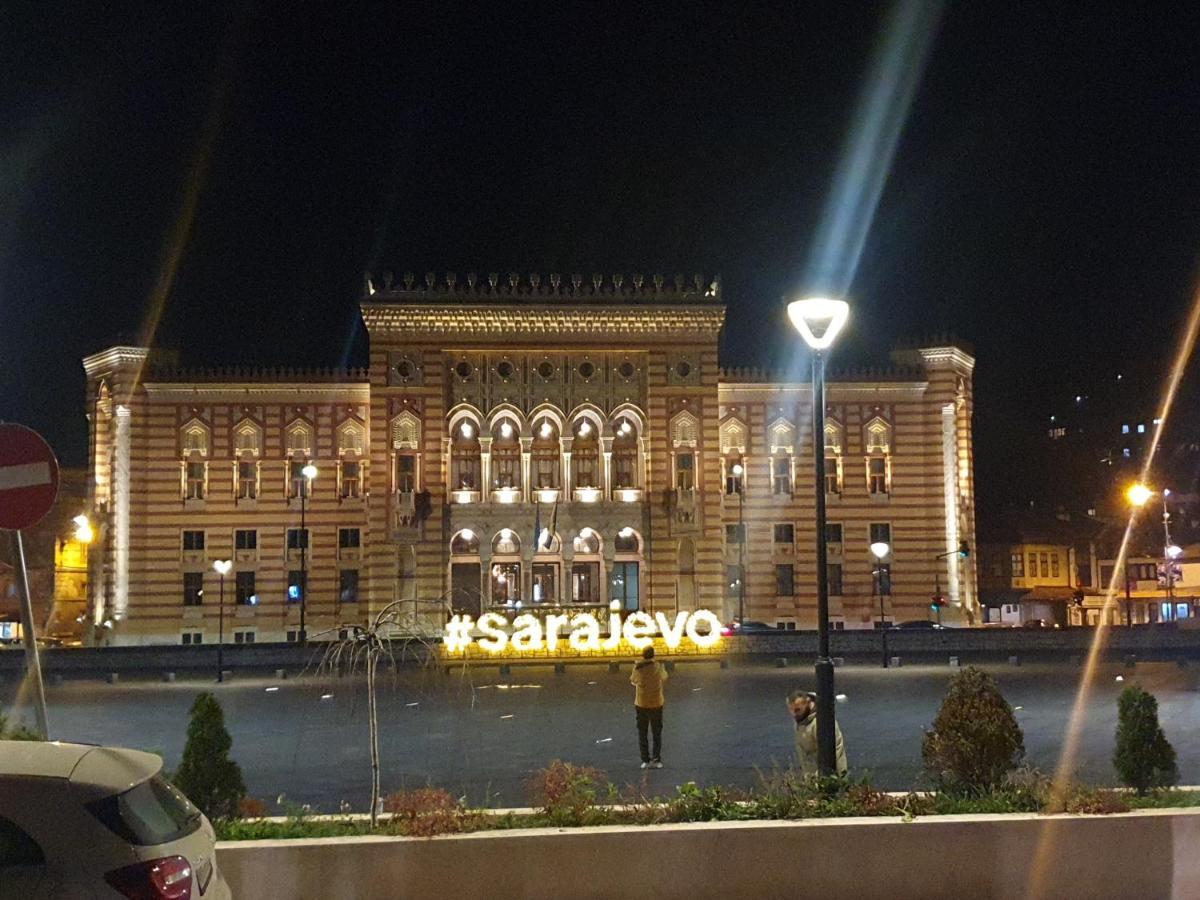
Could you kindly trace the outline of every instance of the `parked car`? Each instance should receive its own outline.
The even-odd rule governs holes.
[[[909,620],[897,624],[893,627],[900,629],[925,629],[936,630],[941,629],[945,627],[931,620]]]
[[[735,619],[722,628],[722,635],[727,636],[736,635],[746,633],[757,633],[767,631],[777,631],[778,629],[766,623],[759,621],[749,621],[741,622]]]
[[[1023,622],[1021,627],[1027,629],[1052,629],[1061,627],[1056,623],[1051,622],[1044,619],[1036,618],[1038,619],[1030,619]]]
[[[53,898],[134,898],[152,900],[230,900],[231,893],[216,864],[214,831],[206,817],[162,775],[162,761],[157,755],[133,750],[54,742],[0,740],[0,895],[28,900],[49,900]]]

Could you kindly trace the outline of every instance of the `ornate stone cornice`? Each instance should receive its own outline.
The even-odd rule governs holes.
[[[431,336],[452,336],[458,339],[526,338],[536,340],[549,336],[568,341],[594,341],[599,337],[617,337],[625,339],[661,339],[681,336],[715,338],[724,322],[724,306],[718,303],[638,303],[605,301],[565,304],[523,303],[500,297],[496,303],[454,302],[447,297],[437,303],[378,300],[377,296],[361,304],[363,318],[369,334],[423,338]]]
[[[252,399],[256,402],[347,402],[364,403],[370,400],[370,385],[366,383],[223,383],[204,383],[156,382],[143,384],[144,391],[152,400],[170,402],[225,401],[240,402]]]

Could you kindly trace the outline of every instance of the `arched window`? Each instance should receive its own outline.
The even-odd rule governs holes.
[[[207,461],[211,447],[211,433],[208,426],[194,418],[182,428],[180,438],[182,453],[181,469],[182,487],[182,496],[184,500],[204,500],[207,494]]]
[[[670,422],[670,433],[674,454],[674,485],[677,491],[693,492],[697,485],[697,465],[696,452],[698,432],[698,420],[689,412],[684,411],[677,414]]]
[[[725,494],[730,496],[743,494],[745,482],[745,464],[744,455],[746,450],[748,430],[745,424],[736,418],[730,418],[720,426],[720,438]]]
[[[599,430],[589,418],[582,418],[575,424],[571,460],[573,489],[577,490],[584,489],[596,489],[601,487],[600,468]]]
[[[236,427],[234,433],[234,444],[235,454],[239,456],[260,456],[262,451],[262,428],[252,420],[244,419]]]
[[[476,556],[479,554],[480,546],[478,535],[468,528],[459,531],[452,537],[451,544],[451,553],[454,555],[472,555]]]
[[[363,490],[363,463],[360,458],[363,454],[365,446],[365,428],[358,422],[351,420],[342,424],[337,431],[337,448],[339,456],[338,484],[339,496],[342,500],[361,497]]]
[[[614,489],[636,489],[640,487],[639,470],[639,436],[637,426],[630,416],[623,416],[616,419],[612,447],[612,476]]]
[[[867,486],[870,495],[883,498],[891,493],[891,476],[890,453],[892,438],[892,428],[882,417],[876,416],[869,421],[865,427]]]
[[[465,418],[455,423],[451,436],[451,460],[450,487],[451,491],[468,492],[480,491],[481,482],[481,451],[478,432],[478,422]]]
[[[520,555],[521,551],[521,545],[520,540],[516,532],[509,528],[503,528],[495,536],[492,543],[492,551],[494,555],[506,556],[507,555]]]
[[[830,419],[826,423],[824,429],[825,481],[825,491],[827,495],[838,495],[842,492],[843,480],[844,431],[841,425],[835,420]]]
[[[531,446],[531,476],[534,489],[554,490],[560,487],[561,460],[560,451],[560,437],[557,426],[546,416],[534,422],[533,440]]]
[[[769,427],[769,442],[771,457],[771,481],[772,493],[776,495],[791,495],[793,486],[793,458],[796,436],[795,426],[785,418],[779,417]]]
[[[306,458],[311,456],[314,443],[314,431],[312,426],[303,420],[297,420],[287,427],[285,441],[286,453],[290,456],[301,456]]]
[[[744,423],[735,418],[730,418],[721,425],[720,432],[720,443],[722,455],[743,455],[747,449],[747,440],[748,430]]]
[[[492,487],[496,489],[508,489],[519,490],[522,484],[521,475],[521,448],[519,428],[516,422],[506,417],[495,422],[492,429],[491,464]]]
[[[257,498],[259,486],[259,460],[262,450],[262,428],[247,418],[237,425],[234,431],[235,467],[235,499],[240,500],[252,500]]]

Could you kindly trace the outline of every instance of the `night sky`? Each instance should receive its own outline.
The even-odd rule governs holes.
[[[67,464],[83,462],[86,442],[81,357],[139,332],[159,284],[166,299],[157,343],[179,348],[186,363],[363,364],[366,344],[357,309],[364,271],[655,273],[720,273],[729,309],[725,361],[758,365],[784,362],[797,343],[783,323],[783,297],[805,288],[805,262],[887,7],[873,4],[513,4],[395,3],[374,11],[360,4],[118,4],[10,3],[0,39],[0,415],[43,429]],[[1182,15],[1128,4],[961,3],[944,14],[851,288],[854,327],[840,360],[877,363],[894,340],[953,331],[977,348],[977,469],[985,498],[1010,476],[1014,440],[1043,433],[1050,414],[1124,373],[1153,401],[1192,295],[1200,236],[1200,26]],[[190,186],[197,187],[191,228],[178,229]],[[167,278],[175,233],[179,268]]]

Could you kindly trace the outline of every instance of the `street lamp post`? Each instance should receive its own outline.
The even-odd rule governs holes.
[[[306,620],[307,586],[307,549],[309,541],[306,525],[306,504],[308,495],[312,489],[312,483],[318,473],[317,467],[313,463],[309,462],[302,468],[301,473],[305,480],[302,484],[301,499],[301,562],[300,607],[300,643],[303,647],[307,643]]]
[[[882,667],[889,668],[889,662],[887,644],[887,625],[884,607],[884,596],[880,579],[883,560],[890,552],[890,547],[887,542],[873,542],[870,546],[870,551],[876,560],[872,570],[872,587],[873,593],[878,593],[881,637]]]
[[[219,576],[219,636],[217,650],[217,683],[223,683],[223,656],[224,634],[224,584],[225,576],[232,570],[232,560],[214,560],[213,567]]]
[[[737,479],[737,491],[739,498],[738,538],[739,542],[739,599],[738,618],[739,628],[744,629],[745,625],[744,612],[745,588],[746,573],[744,563],[745,534],[744,525],[744,466],[740,463],[735,463],[731,470]]]
[[[1144,484],[1140,483],[1135,483],[1126,490],[1126,498],[1133,508],[1133,516],[1137,515],[1156,492]],[[1132,628],[1132,604],[1128,548],[1126,546],[1123,572],[1125,585],[1126,619],[1126,627]],[[1132,528],[1129,533],[1132,534]],[[1164,528],[1166,524],[1164,520]]]
[[[822,776],[836,774],[834,686],[833,664],[830,654],[827,554],[825,538],[826,520],[824,436],[825,388],[825,351],[829,349],[848,319],[849,307],[845,301],[819,297],[792,301],[788,306],[788,317],[812,352],[812,404],[815,488],[818,640],[818,656],[816,661],[818,770]]]

